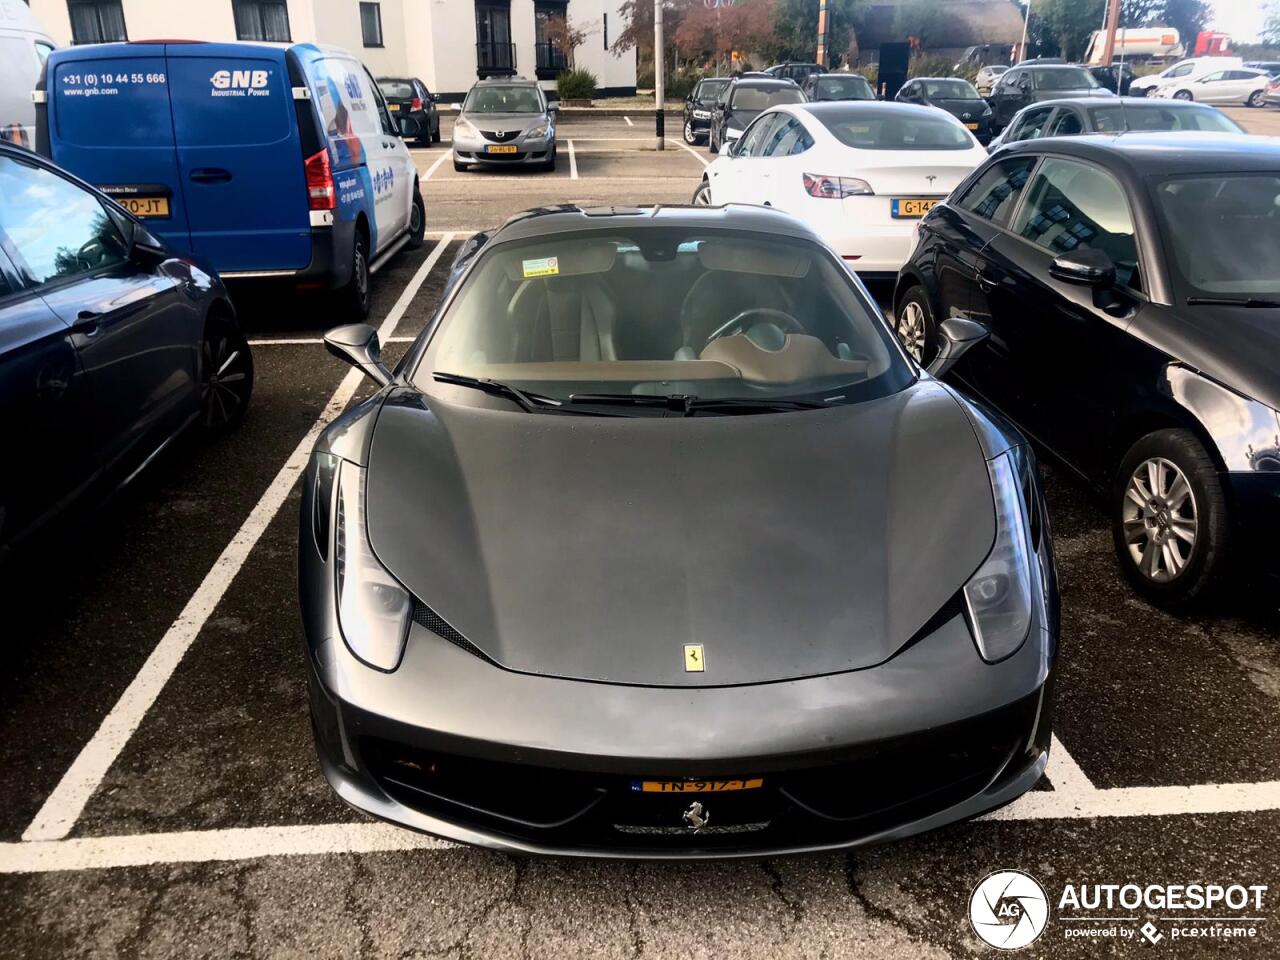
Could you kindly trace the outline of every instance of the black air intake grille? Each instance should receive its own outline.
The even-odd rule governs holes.
[[[490,663],[495,662],[444,620],[433,610],[419,599],[414,598],[413,620],[420,625],[458,647]]]

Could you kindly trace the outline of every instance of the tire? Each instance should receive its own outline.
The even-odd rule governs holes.
[[[419,249],[424,245],[425,231],[425,206],[419,188],[415,185],[409,225],[409,239],[406,245],[408,249]]]
[[[937,324],[925,291],[920,285],[910,287],[896,306],[894,320],[894,331],[904,348],[921,366],[926,366],[933,358],[937,350]]]
[[[1148,434],[1133,445],[1123,459],[1111,495],[1114,545],[1123,571],[1138,593],[1155,603],[1174,609],[1191,607],[1211,596],[1222,581],[1227,559],[1230,527],[1226,497],[1215,465],[1195,435],[1183,429],[1165,429]]]
[[[552,172],[556,170],[557,160],[557,152],[555,146],[553,145],[550,155],[543,168],[545,171]]]
[[[456,172],[466,172],[468,169],[468,164],[459,161],[455,156],[453,160],[453,167]]]
[[[251,349],[236,323],[221,313],[212,313],[207,320],[200,352],[200,424],[205,431],[215,434],[229,432],[241,423],[246,413],[253,388],[254,368]]]
[[[430,138],[430,143],[433,145],[441,142],[440,122],[438,116],[431,129]]]
[[[683,128],[683,134],[684,142],[689,145],[696,145],[700,142],[700,137],[696,132],[693,127],[691,119],[686,119]]]
[[[1189,101],[1193,100],[1193,94],[1188,90],[1179,90],[1173,94],[1174,99],[1185,101]]]
[[[1265,106],[1265,91],[1259,90],[1252,93],[1246,103],[1247,107],[1259,108]]]
[[[708,180],[703,180],[695,192],[692,198],[691,203],[696,206],[708,206],[712,205],[711,190]]]
[[[352,270],[349,282],[338,292],[342,311],[353,322],[360,322],[367,318],[370,309],[369,274],[368,267],[369,259],[369,241],[363,229],[357,227],[352,249]]]

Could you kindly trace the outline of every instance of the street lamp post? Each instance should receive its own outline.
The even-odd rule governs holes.
[[[662,152],[665,148],[665,115],[664,111],[665,89],[665,73],[662,0],[654,0],[654,29],[655,97],[656,149]]]

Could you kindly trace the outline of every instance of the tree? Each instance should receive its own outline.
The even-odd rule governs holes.
[[[1270,46],[1280,46],[1280,0],[1269,0],[1264,9],[1264,23],[1260,38],[1263,44]]]
[[[1178,29],[1181,40],[1189,54],[1194,51],[1196,36],[1204,29],[1212,15],[1212,10],[1206,0],[1165,0],[1160,17],[1161,24]]]
[[[567,65],[571,70],[574,66],[574,51],[586,41],[586,33],[572,26],[566,15],[551,15],[544,20],[543,33],[544,41],[550,44],[564,54]]]
[[[1134,28],[1155,25],[1162,25],[1160,21],[1166,0],[1123,0],[1120,12],[1119,26],[1126,28]]]
[[[653,61],[654,19],[654,3],[650,0],[623,0],[618,9],[621,17],[626,26],[614,41],[611,48],[614,56],[620,56],[624,53],[633,50],[637,51],[642,60]],[[685,16],[690,11],[703,6],[701,0],[663,0],[664,33],[668,37],[674,36]]]
[[[700,2],[686,11],[677,29],[671,35],[680,54],[686,59],[705,59],[725,57],[735,51],[745,52],[770,51],[776,47],[772,0],[739,0],[732,6],[710,9]]]
[[[776,48],[766,52],[780,60],[812,61],[816,55],[819,3],[815,0],[774,0],[774,30],[776,37]],[[835,57],[847,50],[863,10],[863,0],[827,0],[827,51]]]
[[[945,41],[948,36],[954,35],[956,26],[955,19],[952,13],[940,7],[936,0],[908,0],[897,8],[894,23],[894,32],[903,38],[914,38],[919,47],[924,48],[937,45],[945,45]]]
[[[1077,60],[1083,53],[1093,32],[1099,28],[1103,10],[1103,0],[1039,0],[1034,6],[1042,19],[1045,31],[1058,47],[1063,57],[1069,60]]]

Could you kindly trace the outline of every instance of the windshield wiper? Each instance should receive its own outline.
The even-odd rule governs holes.
[[[732,412],[739,413],[784,411],[821,408],[827,405],[819,401],[760,398],[704,398],[690,395],[612,394],[603,393],[599,394],[574,394],[569,397],[570,404],[609,405],[663,408],[687,417],[700,412]]]
[[[432,377],[435,381],[476,389],[491,395],[503,397],[515,403],[527,412],[534,412],[548,408],[556,408],[561,406],[561,401],[539,394],[527,392],[505,383],[487,378],[480,378],[445,372],[435,372]]]
[[[1248,297],[1214,297],[1194,296],[1187,298],[1186,303],[1190,305],[1221,305],[1242,306],[1252,308],[1273,308],[1280,307],[1280,300]]]

